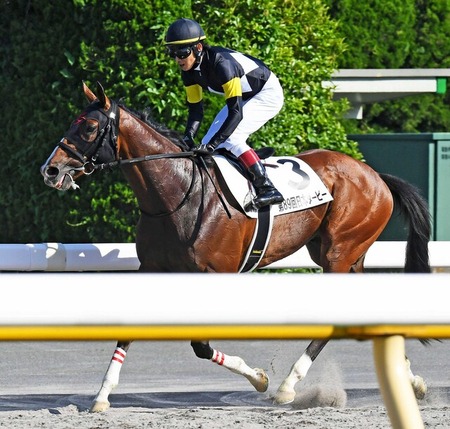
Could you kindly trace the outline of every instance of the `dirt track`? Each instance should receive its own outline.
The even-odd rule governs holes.
[[[267,393],[261,394],[254,391],[247,381],[209,362],[195,358],[187,342],[146,342],[133,344],[124,365],[119,386],[110,397],[112,408],[104,414],[89,414],[88,410],[100,384],[115,345],[111,342],[83,343],[57,342],[51,343],[0,343],[3,364],[0,391],[0,427],[17,428],[127,428],[251,428],[351,428],[378,429],[391,427],[384,405],[379,394],[374,368],[370,342],[340,340],[328,345],[313,366],[306,380],[298,385],[298,393],[295,404],[281,407],[273,405],[270,397],[308,343],[304,341],[298,342],[261,341],[212,343],[224,352],[241,355],[250,365],[265,367],[272,381]],[[415,341],[407,341],[407,350],[415,371],[426,379],[430,388],[428,398],[420,403],[421,415],[426,428],[450,428],[450,392],[448,380],[448,357],[450,350],[450,342],[433,345],[432,352]]]

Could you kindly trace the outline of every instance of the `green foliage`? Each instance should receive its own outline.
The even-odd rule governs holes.
[[[321,0],[304,1],[252,0],[241,2],[226,0],[209,4],[193,1],[193,14],[206,31],[208,43],[226,46],[248,53],[264,60],[280,79],[285,93],[285,105],[280,114],[251,137],[255,147],[267,145],[274,146],[279,154],[294,154],[306,149],[319,147],[340,150],[358,158],[357,151],[352,143],[347,141],[344,130],[339,120],[347,104],[332,102],[330,88],[324,88],[322,82],[329,80],[337,64],[337,58],[343,47],[342,40],[335,36],[336,24],[330,20]],[[210,102],[214,114],[224,101]]]
[[[339,30],[345,39],[347,46],[345,52],[339,57],[340,68],[396,68],[400,68],[410,53],[412,47],[411,42],[414,38],[416,16],[414,2],[406,0],[367,0],[363,2],[356,0],[330,0],[330,14],[339,21]],[[343,66],[341,64],[351,64],[351,67]]]
[[[346,50],[338,59],[338,68],[450,68],[450,2],[446,0],[370,0],[363,2],[356,0],[328,0],[331,15],[338,23],[338,31],[345,40]],[[368,132],[447,132],[450,121],[450,93],[444,96],[437,94],[426,94],[402,98],[369,105],[364,108],[364,117],[362,121],[351,120],[344,123],[348,133]]]
[[[114,183],[109,180],[100,186],[98,184],[97,177],[95,182],[83,182],[87,187],[87,194],[78,192],[75,198],[77,205],[71,208],[67,217],[67,223],[81,235],[89,237],[89,241],[96,242],[130,242],[134,241],[136,223],[139,215],[134,195],[130,188],[124,182],[119,180],[118,174],[114,174],[116,177]]]
[[[186,118],[185,96],[177,66],[166,54],[162,41],[169,23],[182,16],[196,18],[205,28],[209,42],[226,45],[255,55],[265,60],[279,77],[285,89],[286,102],[282,112],[254,137],[255,146],[270,145],[275,147],[278,153],[290,154],[313,147],[324,147],[344,151],[358,158],[356,146],[347,140],[340,118],[347,105],[331,101],[330,88],[323,88],[322,81],[329,80],[343,49],[343,39],[335,34],[336,25],[329,17],[321,0],[273,0],[234,2],[225,0],[212,2],[159,0],[113,0],[106,2],[95,0],[66,0],[59,2],[17,0],[0,2],[0,95],[2,102],[2,132],[0,136],[3,164],[0,170],[0,241],[12,243],[57,241],[68,243],[72,242],[133,241],[135,225],[139,214],[135,199],[119,170],[110,173],[98,172],[79,181],[81,190],[63,193],[45,187],[39,169],[63,135],[72,121],[86,105],[81,85],[82,80],[92,87],[97,80],[102,83],[108,95],[138,110],[150,107],[156,120],[176,130],[183,130]],[[224,101],[218,97],[210,96],[204,130]]]

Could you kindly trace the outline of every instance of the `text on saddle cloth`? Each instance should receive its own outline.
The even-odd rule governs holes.
[[[273,156],[262,161],[265,166],[268,176],[271,180],[276,188],[280,191],[284,198],[284,202],[273,206],[271,212],[273,216],[309,209],[326,203],[333,200],[332,196],[319,177],[309,165],[304,161],[294,157],[284,156]],[[235,168],[223,155],[214,155],[213,157],[231,193],[247,215],[252,218],[258,218],[257,210],[245,211],[244,207],[254,198],[254,192],[249,181],[239,172]]]

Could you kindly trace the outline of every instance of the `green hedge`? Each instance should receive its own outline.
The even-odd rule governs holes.
[[[324,2],[316,0],[277,1],[273,0],[237,2],[233,1],[191,2],[128,0],[101,1],[79,0],[55,2],[17,0],[0,4],[0,94],[2,102],[2,128],[0,144],[3,164],[0,170],[0,241],[8,243],[47,242],[130,242],[134,240],[134,227],[139,215],[134,197],[119,171],[102,172],[80,180],[81,190],[62,193],[46,187],[38,171],[74,118],[86,104],[81,85],[82,81],[92,84],[99,79],[110,97],[120,99],[135,109],[150,107],[156,120],[180,131],[184,129],[186,110],[179,72],[173,61],[166,55],[162,42],[166,28],[178,17],[193,17],[204,26],[209,42],[243,50],[263,58],[279,76],[285,89],[286,103],[281,113],[253,138],[254,146],[271,145],[281,154],[291,154],[313,147],[323,147],[343,151],[355,157],[360,156],[355,143],[347,141],[341,118],[346,105],[331,101],[330,90],[322,87],[322,81],[329,79],[343,50],[343,39],[336,34],[336,23],[329,18]],[[211,119],[223,102],[220,97],[207,98],[208,114],[206,122]]]
[[[446,0],[368,0],[363,2],[358,0],[328,0],[330,14],[338,23],[338,31],[345,40],[346,50],[338,57],[338,68],[425,68],[450,68],[450,2]],[[364,117],[362,121],[348,121],[344,123],[349,133],[398,132],[405,132],[409,133],[448,132],[450,121],[450,86],[447,82],[447,92],[445,96],[438,94],[424,94],[367,105],[364,109]]]

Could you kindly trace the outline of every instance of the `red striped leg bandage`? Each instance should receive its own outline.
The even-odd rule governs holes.
[[[219,351],[215,350],[214,349],[213,358],[212,356],[212,361],[222,366],[225,359],[225,354]]]
[[[122,349],[120,348],[116,348],[114,354],[112,358],[112,360],[117,362],[121,364],[123,364],[124,360],[126,356],[126,352]]]

